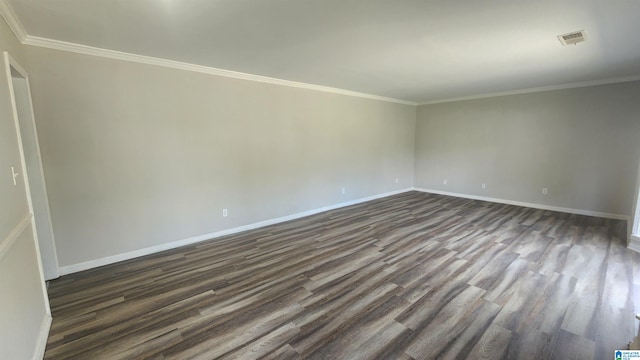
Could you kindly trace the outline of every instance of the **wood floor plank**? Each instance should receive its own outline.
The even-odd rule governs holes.
[[[446,305],[434,316],[432,321],[424,322],[412,317],[400,322],[415,330],[415,336],[405,352],[415,358],[436,358],[443,355],[446,351],[451,350],[451,346],[465,329],[471,328],[473,321],[483,322],[484,318],[473,315],[480,314],[487,317],[494,316],[499,311],[499,306],[480,299],[485,291],[479,288],[469,286]]]
[[[512,332],[497,325],[492,324],[483,334],[474,347],[469,353],[466,359],[471,360],[496,360],[503,359],[512,337]]]
[[[640,255],[625,249],[626,222],[412,191],[212,240],[66,276],[50,282],[49,293],[53,319],[45,359],[328,359],[602,359],[611,357],[613,349],[624,349],[638,328],[633,314],[640,311]]]
[[[324,318],[316,318],[314,322],[310,323],[300,323],[302,330],[290,343],[300,354],[307,355],[315,351],[329,340],[333,339],[341,333],[351,323],[357,321],[366,314],[367,309],[384,304],[388,298],[396,295],[398,287],[395,284],[387,283],[374,289],[366,295],[353,299],[355,300],[338,309],[334,309],[333,313],[328,315]]]
[[[576,278],[565,276],[561,274],[554,273],[550,278],[544,289],[543,296],[544,301],[538,305],[540,310],[534,320],[532,326],[537,329],[553,335],[559,331],[562,323],[566,314],[568,308],[571,304],[572,295],[576,285]]]
[[[581,336],[590,340],[595,340],[598,328],[598,321],[597,317],[598,313],[598,301],[591,299],[582,299],[573,295],[571,304],[567,310],[561,326],[562,329]]]
[[[553,335],[547,334],[536,329],[529,328],[521,332],[514,333],[508,347],[505,358],[508,359],[535,360],[552,358],[553,354]]]
[[[546,250],[539,261],[537,262],[535,270],[540,273],[546,275],[551,275],[554,273],[560,273],[563,265],[565,264],[568,258],[568,253],[571,248],[570,246],[557,244],[555,239]]]
[[[255,341],[241,347],[237,350],[224,356],[224,358],[235,359],[254,359],[262,357],[279,349],[293,336],[299,333],[300,329],[293,323],[289,322],[269,332]]]
[[[546,281],[549,280],[547,276],[529,271],[523,278],[514,294],[510,298],[497,317],[495,321],[496,324],[514,332],[519,333],[525,328],[529,328],[532,323],[541,310],[539,306],[544,300],[542,296]]]
[[[437,358],[453,360],[463,358],[472,351],[475,345],[483,335],[487,331],[493,320],[500,310],[500,306],[490,302],[485,302],[481,300],[481,304],[465,321],[461,321],[457,326],[459,330],[455,336],[449,336],[450,341],[444,349],[440,351]]]
[[[504,306],[518,288],[519,282],[529,270],[530,262],[523,259],[515,259],[503,272],[498,273],[498,277],[492,282],[486,282],[486,286],[484,288],[487,292],[484,297],[486,300],[491,301],[502,306]],[[474,284],[475,276],[470,283]],[[479,286],[476,282],[475,286]]]
[[[392,346],[396,339],[406,333],[408,329],[400,323],[393,321],[394,317],[409,305],[405,300],[397,296],[390,296],[385,302],[369,311],[362,317],[345,328],[336,336],[311,353],[304,357],[308,359],[375,359],[378,353],[388,346]]]
[[[552,359],[563,360],[594,360],[595,352],[595,343],[592,341],[566,331],[561,330],[556,337],[552,353]],[[613,359],[613,350],[610,355]]]

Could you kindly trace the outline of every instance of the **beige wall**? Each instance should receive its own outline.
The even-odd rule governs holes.
[[[19,45],[4,22],[0,20],[0,45],[29,70],[60,265],[68,266],[201,235],[411,187],[415,187],[590,211],[628,215],[632,209],[640,152],[637,140],[640,128],[640,86],[639,82],[423,106],[415,107],[301,89],[238,80]],[[31,358],[46,312],[35,246],[29,226],[0,259],[0,358]],[[5,239],[28,211],[23,183],[13,186],[8,169],[20,161],[4,71],[0,76],[0,175],[0,240]],[[221,216],[222,207],[230,210],[227,219]],[[541,195],[541,187],[549,187],[549,195]]]
[[[413,178],[415,107],[315,91],[240,80],[26,46],[37,123],[60,265],[67,266],[227,229],[411,187]],[[226,219],[220,215],[224,207],[230,212]]]
[[[27,46],[27,57],[60,264],[65,267],[206,234],[411,187],[617,215],[631,214],[640,147],[636,146],[639,83],[628,83],[428,105],[415,107],[308,90],[259,83]],[[229,209],[229,218],[221,217],[222,208]],[[543,186],[549,189],[548,196],[541,193]]]
[[[416,127],[415,186],[434,190],[612,214],[629,215],[633,206],[640,148],[640,81],[617,84],[427,105],[419,107]],[[542,187],[548,187],[548,195],[542,195]],[[482,182],[487,184],[487,190],[480,189]],[[448,185],[442,183],[446,177]]]
[[[43,352],[47,337],[50,320],[44,300],[41,279],[38,269],[35,244],[29,226],[21,234],[0,260],[0,288],[2,292],[0,299],[0,359],[31,359],[36,355]]]
[[[20,158],[15,125],[13,117],[3,54],[0,54],[1,58],[0,77],[0,197],[0,239],[4,239],[28,210],[23,183],[19,182],[18,186],[14,187],[10,169],[11,166],[20,167]],[[8,51],[12,57],[19,62],[24,63],[22,56],[22,47],[17,41],[1,16],[0,19],[0,44],[2,52]]]
[[[24,229],[19,225],[29,212],[22,177],[19,177],[17,186],[13,185],[10,167],[14,166],[18,172],[22,174],[16,131],[12,112],[4,61],[2,60],[0,76],[0,295],[0,359],[28,359],[33,357],[35,348],[40,350],[38,340],[46,340],[48,318],[41,275],[39,270],[35,243],[31,226],[27,225]],[[0,50],[9,52],[19,63],[24,64],[23,49],[0,16]],[[9,235],[16,232],[16,236]]]

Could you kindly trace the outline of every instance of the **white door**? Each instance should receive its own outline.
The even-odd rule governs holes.
[[[45,279],[49,280],[59,277],[58,263],[49,207],[37,133],[34,117],[28,78],[28,74],[5,52],[5,60],[7,76],[10,80],[9,86],[22,161],[22,174],[27,190],[27,196],[30,209],[34,216],[35,231],[40,250],[42,266]]]

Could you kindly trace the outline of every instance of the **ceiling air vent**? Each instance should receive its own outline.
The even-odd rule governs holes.
[[[575,45],[586,40],[586,32],[583,30],[579,31],[573,32],[567,34],[559,35],[558,38],[562,44],[562,45],[566,46],[567,45]]]

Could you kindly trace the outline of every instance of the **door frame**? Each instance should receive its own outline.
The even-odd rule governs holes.
[[[13,116],[16,130],[22,170],[22,177],[24,182],[29,210],[32,214],[31,221],[36,244],[37,254],[40,270],[44,280],[48,280],[56,278],[60,276],[58,259],[52,225],[51,215],[39,143],[32,100],[28,73],[5,50],[4,55],[5,65]],[[23,142],[23,132],[20,127],[20,121],[27,121],[32,128],[33,132],[37,164],[30,164],[39,167],[40,182],[42,185],[41,193],[43,206],[46,228],[37,229],[31,188],[27,168],[27,160],[25,154]],[[12,73],[12,69],[16,71],[25,82],[26,88],[26,93],[30,114],[30,119],[26,119],[20,120],[17,106],[16,97],[13,80],[16,76]],[[42,248],[40,244],[41,238],[38,237],[38,230],[47,232],[49,236],[47,237],[51,242],[48,247],[51,250],[46,254],[49,265],[45,271],[42,259]]]

